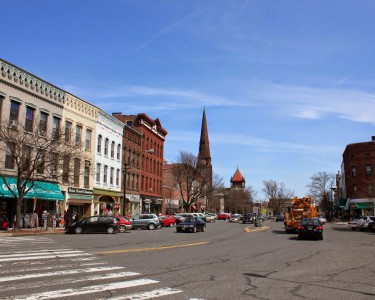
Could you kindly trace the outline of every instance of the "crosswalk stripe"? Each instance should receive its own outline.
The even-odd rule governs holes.
[[[47,292],[31,294],[32,295],[18,296],[15,298],[10,299],[25,300],[33,300],[38,299],[38,300],[58,298],[75,296],[80,295],[96,293],[110,290],[127,288],[145,285],[157,283],[159,282],[154,280],[148,279],[136,279],[138,280],[124,281],[115,283],[111,283],[100,285],[88,286],[80,288],[74,289],[73,288],[69,289],[59,290]]]
[[[58,255],[59,254],[78,253],[84,253],[84,251],[74,250],[65,250],[67,251],[55,250],[57,251],[51,250],[53,251],[37,252],[27,252],[15,254],[1,255],[0,254],[0,259],[3,258],[20,257],[24,257],[26,253],[30,258],[30,256],[41,255],[50,255],[54,254]]]
[[[181,290],[169,288],[162,288],[150,291],[135,294],[118,296],[119,297],[104,298],[107,300],[142,300],[153,299],[157,297],[161,297],[170,295],[183,292]]]
[[[6,258],[0,259],[0,262],[6,262],[22,260],[37,260],[55,258],[60,258],[76,256],[89,256],[92,254],[84,253],[75,253],[73,254],[68,254],[50,255],[52,254],[41,256],[22,257],[16,257]]]
[[[8,276],[4,277],[0,277],[0,282],[4,282],[11,281],[29,279],[36,278],[53,276],[70,275],[82,273],[98,272],[103,271],[116,270],[120,269],[124,269],[124,267],[96,267],[98,268],[77,269],[61,271],[50,272],[44,273],[33,273],[25,275]]]

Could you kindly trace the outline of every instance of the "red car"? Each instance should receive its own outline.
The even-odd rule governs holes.
[[[219,215],[218,213],[217,219],[220,220],[227,220],[231,218],[231,214],[227,213],[220,213]]]
[[[127,230],[128,230],[132,229],[132,225],[131,222],[121,215],[119,215],[118,217],[117,215],[118,227],[120,232],[123,233]]]
[[[162,215],[158,217],[160,218],[159,219],[162,225],[162,226],[166,227],[170,226],[168,227],[174,227],[176,224],[175,218],[173,216],[169,215]]]

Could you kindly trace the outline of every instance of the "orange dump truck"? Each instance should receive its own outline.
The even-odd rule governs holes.
[[[290,207],[288,207],[288,211],[285,215],[284,220],[285,229],[286,233],[296,231],[298,227],[299,223],[302,218],[317,218],[317,212],[315,207],[312,202],[311,197],[306,197],[300,198],[296,197],[292,199],[291,198]]]

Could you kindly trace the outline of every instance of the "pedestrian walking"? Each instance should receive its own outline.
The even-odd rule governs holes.
[[[67,209],[64,216],[64,220],[65,230],[67,231],[72,222],[72,217],[71,213],[69,209]]]

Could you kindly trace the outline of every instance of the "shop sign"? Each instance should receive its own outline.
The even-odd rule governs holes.
[[[73,188],[69,187],[68,189],[68,193],[71,193],[79,195],[88,195],[93,196],[93,190],[84,189],[78,188]]]

